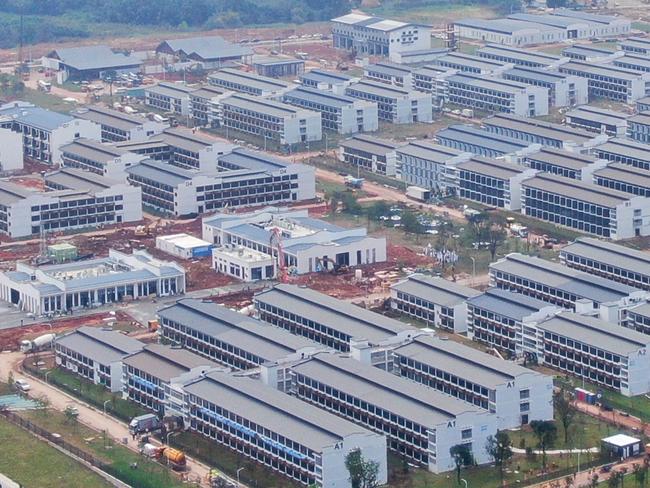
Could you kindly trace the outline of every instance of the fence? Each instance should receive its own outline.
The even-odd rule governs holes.
[[[6,410],[1,412],[0,412],[7,420],[37,435],[58,446],[62,449],[68,452],[94,466],[102,470],[105,470],[106,464],[94,456],[85,451],[82,450],[57,436],[12,412]]]
[[[504,485],[503,488],[519,488],[557,479],[567,478],[567,476],[571,476],[578,470],[575,466],[554,471],[541,475],[529,478],[520,482],[509,483]],[[600,466],[605,462],[599,457],[596,459],[585,462],[580,464],[580,470],[583,471],[595,467]]]

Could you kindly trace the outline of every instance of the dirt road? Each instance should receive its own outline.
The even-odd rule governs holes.
[[[21,353],[0,353],[0,380],[5,381],[10,371],[14,374],[15,379],[25,378],[31,385],[30,396],[35,397],[46,395],[51,403],[51,408],[62,411],[69,405],[73,405],[78,408],[80,422],[95,430],[105,430],[113,437],[118,440],[126,439],[126,446],[133,451],[138,451],[137,442],[132,440],[127,425],[86,404],[42,381],[33,377],[25,375],[20,369],[20,365],[25,356]],[[207,466],[188,457],[188,471],[190,480],[200,482],[201,486],[207,486],[206,480],[209,470]]]

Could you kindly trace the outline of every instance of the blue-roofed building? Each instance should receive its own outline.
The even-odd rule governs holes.
[[[91,121],[75,118],[69,115],[51,111],[25,102],[11,102],[0,107],[0,128],[9,129],[22,135],[23,154],[26,159],[54,165],[61,164],[61,148],[79,138],[84,138],[101,141],[101,126]]]
[[[202,36],[181,39],[165,40],[156,47],[156,54],[169,63],[182,63],[195,64],[199,62],[203,69],[213,69],[245,62],[254,54],[251,48],[231,43],[218,36]]]
[[[350,134],[358,132],[370,132],[378,130],[378,107],[376,103],[357,99],[344,95],[340,95],[314,88],[300,87],[284,94],[282,98],[283,102],[322,113],[322,128],[344,134]]]
[[[128,299],[136,300],[153,295],[160,296],[173,296],[185,293],[185,270],[174,262],[158,260],[142,249],[128,255],[111,249],[107,257],[54,265],[35,266],[22,262],[16,262],[16,273],[0,273],[0,300],[13,304],[19,309],[38,315],[47,315],[57,313],[64,313],[79,309],[110,303],[116,303]]]
[[[104,45],[82,46],[56,49],[42,58],[43,67],[57,71],[57,82],[62,83],[68,79],[81,80],[91,80],[113,75],[117,73],[134,72],[140,72],[143,59],[135,54],[128,54],[113,51],[109,46]]]
[[[541,148],[539,144],[526,142],[507,136],[493,134],[485,130],[472,125],[464,124],[456,124],[448,127],[437,132],[435,136],[439,144],[455,149],[459,151],[471,153],[480,156],[495,158],[507,155],[522,156],[538,151]]]
[[[216,245],[213,251],[213,262],[217,271],[248,281],[274,278],[280,271],[295,274],[326,271],[346,267],[382,262],[386,260],[386,239],[368,236],[365,228],[343,228],[308,216],[307,210],[290,210],[286,208],[268,207],[257,211],[237,215],[217,214],[203,219],[203,239]],[[278,252],[275,235],[281,235],[284,260],[278,267]]]

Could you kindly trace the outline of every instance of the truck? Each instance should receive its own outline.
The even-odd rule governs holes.
[[[527,227],[520,224],[515,223],[510,226],[510,230],[513,236],[524,238],[528,238],[528,229]]]
[[[50,92],[52,86],[51,82],[43,80],[38,80],[37,86],[38,85],[38,90],[45,92]]]
[[[355,178],[350,175],[346,175],[344,179],[345,185],[350,188],[357,189],[361,189],[363,185],[364,181],[364,178]]]
[[[130,421],[129,426],[129,432],[133,435],[154,431],[159,429],[162,427],[162,423],[158,417],[154,414],[146,414],[139,416],[135,417]]]
[[[406,190],[406,195],[407,197],[417,201],[425,202],[431,199],[431,191],[427,189],[415,186],[409,186]]]
[[[20,344],[20,350],[25,353],[32,352],[36,352],[47,349],[51,349],[54,339],[56,338],[56,334],[52,333],[48,333],[40,336],[32,340],[22,340]]]
[[[156,446],[146,442],[142,447],[140,451],[142,454],[148,457],[163,461],[170,465],[175,469],[185,469],[187,460],[185,455],[182,451],[166,446]]]

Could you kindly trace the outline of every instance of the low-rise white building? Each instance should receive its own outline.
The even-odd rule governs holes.
[[[232,258],[233,265],[250,255],[249,262],[257,264],[251,267],[251,280],[268,278],[269,261],[261,258],[260,252],[272,258],[277,270],[278,264],[290,273],[298,274],[325,271],[344,266],[356,266],[386,261],[386,239],[368,236],[365,228],[343,228],[320,220],[309,218],[307,210],[291,210],[284,208],[268,207],[257,211],[241,214],[217,214],[203,219],[203,239],[216,245],[212,255],[223,259]],[[280,235],[284,263],[278,263],[278,243],[273,235]],[[256,252],[246,253],[249,249]]]
[[[212,245],[208,242],[188,234],[182,233],[173,235],[161,236],[156,236],[156,248],[173,255],[186,259],[191,259],[209,256]]]
[[[0,129],[0,172],[8,172],[23,169],[24,160],[22,135],[7,128]]]

